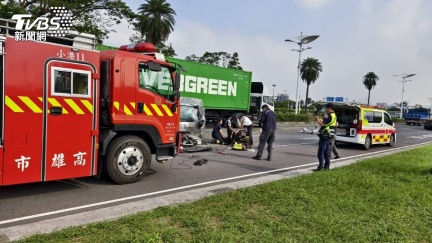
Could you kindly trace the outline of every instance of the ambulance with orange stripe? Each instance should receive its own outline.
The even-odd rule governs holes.
[[[119,50],[95,51],[96,41],[94,36],[70,31],[66,37],[45,36],[39,40],[23,40],[16,37],[27,36],[26,32],[21,32],[14,28],[15,22],[0,19],[0,83],[2,94],[0,102],[0,185],[6,185],[94,176],[104,173],[115,182],[121,184],[135,182],[143,178],[150,166],[153,154],[156,161],[163,163],[177,155],[179,143],[179,99],[180,75],[177,75],[177,67],[165,61],[161,55],[155,53],[155,47],[147,42],[129,46],[123,46]]]
[[[396,134],[397,134],[395,126],[390,116],[386,111],[372,107],[356,105],[352,105],[344,103],[333,103],[335,107],[335,113],[338,119],[338,124],[336,132],[336,142],[343,142],[359,144],[365,149],[369,149],[371,145],[380,144],[391,146],[396,142]]]

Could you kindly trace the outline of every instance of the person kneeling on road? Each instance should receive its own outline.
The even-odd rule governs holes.
[[[212,138],[216,140],[216,142],[217,144],[219,140],[220,145],[221,144],[225,144],[227,142],[222,130],[222,125],[223,119],[221,118],[219,118],[213,129],[212,134]]]
[[[247,136],[249,136],[250,145],[253,145],[253,137],[252,133],[253,127],[253,123],[248,117],[241,113],[239,117],[240,129],[242,129],[246,128],[247,130]]]

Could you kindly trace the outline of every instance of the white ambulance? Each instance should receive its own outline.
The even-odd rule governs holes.
[[[336,131],[337,136],[336,138],[336,142],[343,142],[361,144],[365,150],[369,149],[371,145],[380,144],[385,144],[388,146],[392,146],[396,141],[396,128],[389,114],[383,110],[370,107],[356,105],[352,105],[344,103],[333,103],[335,107],[335,113],[338,119],[338,125]]]

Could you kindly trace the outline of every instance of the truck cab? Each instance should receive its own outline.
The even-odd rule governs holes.
[[[126,46],[122,46],[117,50],[102,51],[100,56],[101,66],[101,114],[100,143],[102,147],[100,153],[104,159],[105,172],[118,183],[123,183],[129,180],[135,180],[134,175],[141,177],[136,171],[144,172],[149,168],[151,161],[151,155],[155,154],[156,162],[164,163],[177,155],[179,140],[180,105],[179,100],[179,76],[175,74],[176,68],[165,61],[163,55],[155,53],[155,47],[148,43],[139,43]]]
[[[270,96],[267,88],[263,83],[259,82],[252,82],[251,88],[250,101],[250,107],[249,109],[248,116],[252,121],[254,124],[258,124],[259,121],[261,116],[262,110],[261,106],[265,105],[268,105],[269,109],[273,111],[274,111],[274,107],[275,103],[273,97]]]

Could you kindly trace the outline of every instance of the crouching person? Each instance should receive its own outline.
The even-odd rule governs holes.
[[[225,144],[226,142],[226,138],[223,133],[222,129],[222,125],[223,119],[221,118],[219,118],[213,129],[212,134],[212,138],[216,140],[216,143]]]

